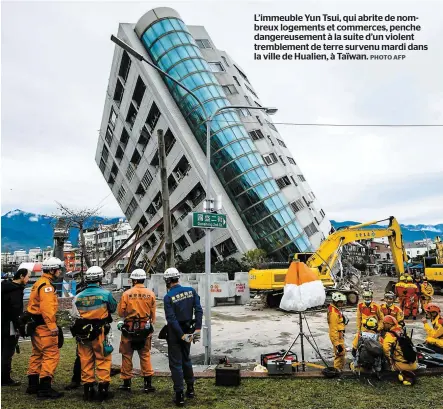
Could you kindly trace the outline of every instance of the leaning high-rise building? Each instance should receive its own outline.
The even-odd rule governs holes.
[[[113,60],[95,160],[133,229],[139,227],[145,231],[162,219],[161,190],[156,130],[163,129],[165,137],[174,244],[176,251],[186,260],[193,252],[204,249],[204,230],[190,228],[187,215],[192,211],[201,211],[205,192],[206,119],[200,106],[192,96],[168,79],[164,79],[155,69],[133,58],[120,48],[116,47]],[[286,260],[291,252],[314,250],[329,232],[331,226],[295,160],[270,118],[263,111],[250,109],[224,111],[215,117],[211,131],[212,197],[222,196],[223,212],[227,214],[228,226],[227,230],[215,230],[212,235],[212,253],[219,259],[231,256],[238,256],[251,248],[263,248],[277,260]],[[224,106],[243,105],[254,107],[264,105],[242,69],[226,52],[217,49],[203,26],[187,26],[175,10],[168,8],[158,8],[148,12],[135,24],[120,24],[117,36],[195,93],[205,107],[209,115]],[[152,257],[163,236],[163,224],[158,222],[158,226],[146,240],[145,247]]]

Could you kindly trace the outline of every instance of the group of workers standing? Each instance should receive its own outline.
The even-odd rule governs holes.
[[[87,401],[104,401],[112,398],[114,394],[110,390],[112,355],[113,348],[109,338],[111,332],[112,314],[117,311],[122,320],[116,326],[122,333],[119,351],[122,355],[121,378],[123,382],[119,389],[124,392],[131,392],[132,358],[135,350],[139,355],[142,375],[144,379],[143,392],[148,393],[156,392],[151,380],[154,372],[151,362],[151,346],[156,318],[156,295],[144,286],[147,274],[140,268],[131,273],[132,288],[123,293],[118,304],[111,292],[100,286],[105,272],[99,266],[92,266],[84,274],[85,287],[75,295],[72,306],[74,322],[70,329],[77,343],[77,354],[72,383],[65,389],[74,389],[82,384],[84,391],[83,398]],[[52,383],[59,360],[63,339],[62,329],[56,323],[58,301],[54,283],[62,272],[63,263],[59,258],[51,257],[42,263],[43,274],[32,287],[27,310],[23,316],[23,290],[27,275],[18,277],[17,282],[21,287],[21,305],[11,325],[11,329],[31,338],[32,350],[28,368],[28,386],[25,393],[37,395],[38,399],[59,398],[64,394],[53,389]],[[168,291],[164,298],[164,309],[167,323],[161,332],[168,343],[169,364],[174,385],[174,401],[177,406],[183,406],[186,398],[194,398],[194,377],[190,355],[191,343],[199,341],[203,314],[199,296],[193,288],[179,285],[180,274],[176,268],[168,268],[163,275]],[[11,362],[14,351],[3,354],[3,329],[2,325],[2,386],[20,384],[10,379]],[[18,337],[14,334],[14,349]],[[188,389],[184,393],[184,380]],[[7,359],[4,366],[3,358],[7,354]]]
[[[422,312],[426,314],[422,320],[427,336],[425,342],[427,346],[441,353],[443,352],[443,320],[440,307],[432,301],[433,290],[431,285],[426,279],[414,281],[410,276],[401,276],[395,287],[395,292],[386,292],[384,296],[384,302],[380,305],[374,302],[372,291],[363,291],[363,302],[358,303],[356,321],[357,332],[352,344],[352,353],[353,359],[350,365],[351,370],[356,371],[367,369],[362,362],[369,362],[376,373],[384,369],[388,369],[399,372],[399,378],[404,385],[411,385],[411,380],[404,374],[409,374],[418,367],[415,351],[405,328],[405,319],[411,318],[416,321],[419,303],[421,303]],[[344,339],[345,328],[349,321],[343,313],[342,309],[346,302],[346,295],[337,291],[332,296],[332,302],[329,306],[327,315],[328,319],[330,339],[334,348],[334,367],[341,372],[346,366],[346,349]],[[365,344],[369,353],[361,347]],[[394,304],[397,297],[399,305]]]

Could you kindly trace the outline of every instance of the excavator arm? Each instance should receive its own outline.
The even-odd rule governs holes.
[[[398,222],[394,217],[389,217],[389,226],[386,228],[367,228],[381,221],[373,221],[343,228],[336,231],[327,237],[321,244],[317,251],[308,259],[306,263],[309,267],[318,269],[321,275],[330,273],[336,261],[342,246],[349,243],[357,241],[386,237],[388,238],[393,258],[394,264],[399,275],[404,274],[404,264],[408,259],[403,243],[401,228]]]

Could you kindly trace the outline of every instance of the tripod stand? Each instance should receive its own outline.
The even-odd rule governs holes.
[[[314,340],[314,343],[309,337],[313,337],[308,325],[305,314],[301,312],[298,312],[299,320],[299,333],[288,349],[283,356],[282,359],[284,361],[287,355],[300,337],[301,357],[301,362],[298,362],[292,365],[295,366],[301,366],[304,373],[306,370],[306,366],[322,369],[329,366],[328,365],[322,356]],[[310,344],[313,349],[319,356],[325,366],[305,361],[304,338]],[[305,320],[308,327],[309,335],[305,334],[303,330],[303,320]]]

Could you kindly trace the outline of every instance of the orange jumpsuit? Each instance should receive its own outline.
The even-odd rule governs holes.
[[[118,305],[118,313],[120,317],[124,318],[125,324],[129,324],[135,319],[147,322],[155,325],[156,315],[156,301],[155,294],[150,290],[145,288],[143,284],[135,284],[132,288],[124,292]],[[133,366],[132,359],[134,351],[131,346],[131,342],[130,338],[126,337],[122,334],[119,351],[122,355],[121,379],[131,379]],[[151,336],[149,336],[143,348],[138,351],[141,369],[141,373],[143,377],[152,376],[154,372],[151,362]]]
[[[29,363],[27,375],[35,375],[39,374],[40,378],[53,377],[59,361],[60,355],[58,344],[58,335],[50,332],[57,329],[56,318],[56,314],[58,307],[58,301],[55,288],[52,283],[53,276],[51,274],[43,273],[42,277],[36,281],[31,290],[27,311],[32,314],[41,315],[45,325],[38,325],[34,333],[31,338],[32,346],[32,352]]]
[[[83,384],[94,383],[96,374],[100,383],[107,383],[111,381],[110,375],[112,360],[112,354],[105,356],[103,343],[105,339],[104,328],[102,327],[100,335],[92,341],[78,342],[78,352],[81,363],[81,380]],[[109,317],[110,313],[116,312],[117,303],[110,292],[101,288],[97,283],[88,284],[87,288],[80,293],[74,298],[73,305],[74,315],[87,320],[104,320]]]
[[[404,320],[404,316],[403,312],[400,307],[397,306],[393,304],[389,307],[386,303],[382,303],[384,304],[381,304],[381,309],[383,313],[384,317],[385,316],[389,315],[394,317],[400,325]]]
[[[373,302],[368,306],[364,302],[360,302],[357,307],[357,321],[356,319],[357,327],[357,332],[362,332],[362,321],[366,320],[370,317],[375,317],[378,321],[378,329],[380,332],[383,328],[383,320],[384,316],[382,311],[379,305]]]
[[[441,316],[437,315],[435,319],[431,321],[432,326],[427,323],[424,324],[424,328],[427,334],[426,343],[436,346],[443,349],[443,319]]]
[[[330,304],[328,308],[327,316],[329,328],[329,334],[331,342],[334,348],[334,368],[341,370],[343,370],[345,366],[346,360],[346,352],[344,339],[345,327],[345,323],[343,315],[341,311],[337,307],[332,304]],[[337,351],[337,346],[341,345],[342,351],[340,352]]]
[[[434,295],[434,290],[431,284],[429,283],[422,283],[421,286],[421,304],[422,310],[424,310],[428,303],[432,300],[432,296]]]
[[[383,350],[386,358],[391,366],[391,370],[396,371],[413,371],[418,368],[418,362],[416,361],[413,363],[408,363],[403,356],[401,348],[398,344],[397,339],[394,335],[389,332],[387,332],[384,338],[383,343]],[[395,326],[389,331],[395,332],[400,335],[404,330],[399,326]]]
[[[419,299],[418,294],[418,289],[415,283],[406,283],[404,287],[405,289],[404,314],[407,319],[412,313],[412,317],[416,317],[418,312],[418,303]]]
[[[399,304],[401,309],[404,310],[405,294],[405,287],[406,283],[402,281],[399,281],[395,286],[395,291],[394,289],[395,294],[398,299]]]

